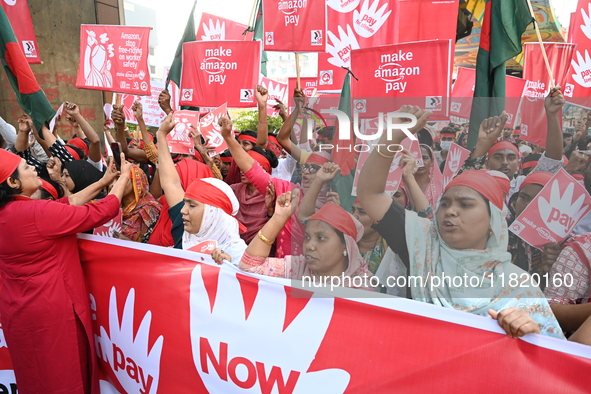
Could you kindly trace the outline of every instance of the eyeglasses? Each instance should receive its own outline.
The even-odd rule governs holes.
[[[318,172],[319,171],[321,167],[319,165],[315,164],[305,164],[301,166],[302,172],[308,171],[310,174],[314,174]]]

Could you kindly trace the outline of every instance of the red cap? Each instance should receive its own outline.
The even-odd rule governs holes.
[[[539,185],[543,187],[552,179],[554,175],[550,173],[546,172],[535,172],[528,175],[524,180],[520,186],[519,190],[522,190],[525,186],[533,184]]]
[[[503,191],[493,176],[489,175],[486,171],[478,170],[470,170],[462,173],[456,177],[449,183],[445,189],[445,191],[454,186],[466,186],[478,192],[490,201],[494,205],[502,211],[504,202]]]
[[[242,134],[238,136],[238,140],[243,140],[251,142],[256,145],[257,141],[257,139],[256,138],[249,135],[246,135]]]
[[[4,149],[0,149],[0,183],[5,182],[14,172],[18,167],[22,160],[22,158]]]

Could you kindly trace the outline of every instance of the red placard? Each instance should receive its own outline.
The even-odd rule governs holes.
[[[400,104],[413,104],[433,112],[432,120],[440,120],[449,116],[447,105],[450,94],[450,63],[451,40],[434,40],[420,42],[399,44],[366,49],[354,50],[352,54],[352,66],[358,80],[352,80],[352,96],[356,98],[376,98],[380,97],[399,98],[405,99],[395,101]],[[379,100],[372,100],[372,106],[367,106],[365,114],[368,118],[374,116],[379,112],[387,113],[392,111],[393,100],[383,100],[383,108],[379,107]]]
[[[260,41],[203,41],[201,42],[191,42],[183,44],[183,65],[181,81],[181,91],[180,104],[189,106],[210,107],[217,107],[226,102],[229,107],[248,108],[256,105],[254,89],[259,81],[261,45]]]
[[[81,25],[80,42],[80,59],[76,84],[77,88],[126,93],[138,95],[151,95],[148,64],[150,27],[95,25]]]
[[[98,227],[93,230],[93,234],[101,236],[109,237],[113,238],[115,233],[121,233],[122,229],[122,211],[120,207],[119,214],[114,218],[101,226]]]
[[[547,130],[547,124],[544,109],[544,100],[550,89],[550,79],[545,65],[539,43],[524,43],[524,55],[523,78],[527,80],[520,112],[521,122],[521,139],[545,147]],[[543,43],[545,48],[556,85],[563,86],[566,79],[567,73],[576,44],[550,43]]]
[[[144,121],[147,126],[159,127],[166,115],[162,110],[158,102],[158,97],[164,88],[164,83],[155,82],[151,82],[151,96],[138,96],[125,94],[121,95],[121,102],[124,107],[124,111],[127,123],[137,124],[137,120],[135,117],[131,108],[135,101],[141,101],[143,108],[143,117]],[[112,100],[116,100],[114,96]]]
[[[569,101],[586,107],[591,109],[591,76],[591,0],[579,0],[577,7],[575,12],[571,14],[571,23],[569,29],[569,42],[577,44],[576,50],[572,58],[565,85],[563,90],[565,98]],[[567,98],[575,98],[573,101]],[[587,98],[586,100],[580,98]]]
[[[475,83],[476,70],[462,67],[458,67],[458,72],[456,80],[453,86],[452,95],[450,102],[450,115],[466,119],[470,119],[471,109]],[[508,116],[507,127],[514,127],[517,120],[517,115],[522,99],[526,82],[524,79],[510,76],[506,76],[506,89],[505,110]]]
[[[243,34],[249,26],[234,21],[203,12],[201,18],[196,35],[196,41],[212,41],[235,40],[242,40],[251,41],[253,36],[254,32],[247,32],[245,36]]]
[[[278,82],[274,80],[261,76],[259,84],[268,90],[267,111],[267,115],[272,116],[276,116],[279,112],[272,107],[278,104],[277,99],[286,105],[288,105],[286,99],[287,101],[288,94],[287,89],[288,85],[283,83]]]
[[[318,78],[312,77],[301,77],[300,80],[301,87],[306,97],[311,97],[314,93],[314,91],[318,89]],[[297,78],[291,76],[288,80],[288,88],[287,93],[289,98],[292,98],[294,90],[297,84]]]
[[[40,64],[41,61],[34,29],[28,5],[27,0],[3,0],[1,4],[10,22],[16,37],[22,49],[29,64]]]
[[[321,91],[333,91],[341,89],[345,74],[341,66],[350,68],[350,54],[352,50],[409,42],[438,39],[451,39],[455,46],[458,0],[439,1],[435,0],[353,0],[349,1],[335,0],[328,0],[328,6],[327,54],[319,54],[319,78]]]
[[[471,152],[467,149],[466,149],[455,143],[452,143],[447,156],[443,173],[443,178],[444,188],[453,178],[458,173],[466,159],[469,157]]]
[[[561,242],[567,238],[578,223],[591,209],[591,198],[583,185],[578,182],[563,169],[559,171],[538,194],[508,229],[514,233],[529,244],[540,249],[546,244],[552,242]]]
[[[191,125],[196,131],[199,119],[199,112],[195,111],[183,110],[181,111],[174,112],[174,117],[175,127],[167,136],[167,142],[171,153],[188,154],[192,155],[195,154],[193,139],[188,135],[191,130]]]
[[[219,119],[224,116],[227,116],[227,105],[225,104],[217,108],[200,118],[200,132],[205,140],[207,140],[207,147],[214,148],[216,153],[221,153],[227,149],[227,145],[222,136],[220,127],[218,124]]]
[[[322,1],[303,0],[287,1],[263,0],[264,26],[264,51],[304,52],[324,52],[326,48],[326,28],[327,24],[326,9],[326,3]]]

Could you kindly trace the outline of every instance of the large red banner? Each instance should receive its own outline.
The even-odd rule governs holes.
[[[18,42],[24,53],[29,64],[40,64],[41,61],[34,29],[28,5],[27,0],[3,0],[1,4],[10,22]]]
[[[475,84],[476,70],[462,67],[458,67],[458,72],[456,80],[453,86],[452,95],[450,102],[450,115],[466,119],[470,119]],[[514,128],[517,121],[517,115],[522,99],[526,82],[524,79],[510,76],[506,76],[506,89],[505,110],[508,116],[507,127]]]
[[[404,98],[396,101],[402,104],[413,104],[433,112],[432,120],[438,120],[448,117],[448,99],[450,95],[450,68],[451,40],[435,40],[421,42],[398,44],[352,51],[352,66],[358,80],[352,80],[352,96],[356,98],[375,98],[379,97]],[[365,109],[365,117],[377,116],[377,111],[392,112],[392,101],[384,100],[384,109],[376,107],[377,100],[372,100],[372,106]]]
[[[326,48],[326,28],[327,24],[326,13],[326,2],[322,1],[302,0],[263,0],[264,28],[264,51],[306,52],[324,52]]]
[[[351,50],[408,42],[439,39],[450,39],[455,44],[457,14],[458,10],[458,0],[439,1],[435,0],[328,0],[328,27],[327,34],[328,38],[326,54],[319,54],[319,78],[321,91],[333,91],[340,90],[346,73],[341,67],[351,68],[350,61]]]
[[[87,89],[142,95],[151,95],[148,64],[150,27],[95,25],[81,25],[80,42],[80,59],[76,87]]]
[[[201,42],[191,42],[183,44],[183,66],[181,80],[181,90],[180,105],[207,107],[218,107],[226,102],[228,107],[245,108],[256,106],[254,90],[259,80],[261,45],[260,41],[205,41]]]
[[[139,393],[350,393],[421,392],[456,393],[485,391],[493,393],[514,392],[588,392],[589,382],[582,374],[591,368],[591,352],[589,347],[535,334],[516,339],[508,337],[494,320],[415,301],[392,297],[362,298],[368,292],[346,289],[336,298],[293,288],[299,282],[247,274],[226,263],[221,267],[212,263],[209,255],[133,243],[83,234],[79,243],[80,253],[88,284],[97,352],[101,376],[101,393]],[[0,383],[7,387],[15,384],[7,348],[2,340],[0,350]]]
[[[213,41],[236,40],[252,40],[254,32],[247,32],[244,36],[243,34],[249,26],[227,19],[203,12],[201,17],[201,21],[198,26],[196,37],[197,41]]]
[[[521,124],[521,139],[545,147],[545,143],[547,131],[547,123],[544,108],[544,100],[550,90],[550,77],[546,68],[539,43],[524,43],[524,55],[523,78],[527,80],[520,112]],[[555,86],[564,86],[576,44],[552,43],[544,43],[544,47],[547,54],[549,63],[553,73]]]

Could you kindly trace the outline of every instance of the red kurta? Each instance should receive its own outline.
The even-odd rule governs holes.
[[[7,204],[4,208],[0,208],[0,272],[2,276],[2,290],[0,294],[0,311],[3,330],[13,364],[19,393],[99,393],[97,363],[91,322],[89,297],[79,257],[76,234],[96,227],[115,217],[119,211],[119,200],[111,194],[101,201],[80,206],[73,206],[53,201],[38,201],[22,198]]]

